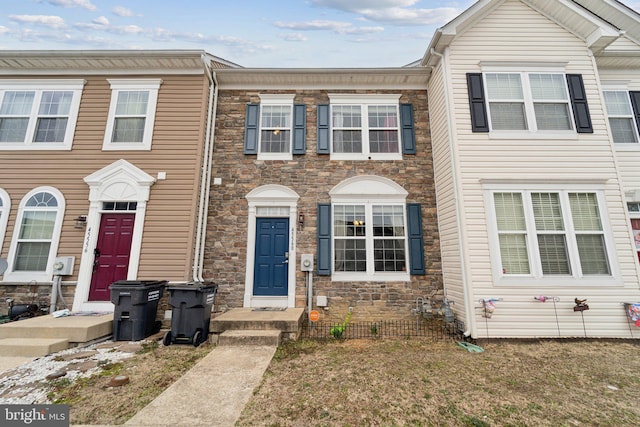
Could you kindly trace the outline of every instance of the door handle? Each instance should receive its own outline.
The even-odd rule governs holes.
[[[99,262],[98,258],[100,257],[101,253],[99,249],[95,247],[94,252],[94,261],[93,263],[94,271],[97,266],[98,266]]]
[[[289,262],[289,252],[285,252],[284,255],[285,261],[283,261],[284,264],[288,264]]]

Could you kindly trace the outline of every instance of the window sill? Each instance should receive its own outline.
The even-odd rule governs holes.
[[[339,272],[332,274],[331,280],[335,282],[343,281],[344,282],[396,282],[401,281],[406,282],[410,282],[410,274],[402,272],[381,274],[381,273],[370,275],[365,272],[352,273],[350,272]]]
[[[402,160],[402,154],[398,153],[374,154],[369,154],[367,155],[361,154],[335,153],[331,153],[330,160],[345,161],[366,161],[370,160],[375,161],[385,161]]]
[[[292,153],[258,153],[257,158],[257,160],[267,160],[265,161],[272,160],[292,160],[293,158],[291,154]]]
[[[33,143],[29,144],[19,143],[0,143],[0,151],[6,150],[7,151],[70,151],[72,147],[70,143],[69,144],[61,143]]]
[[[578,133],[573,131],[553,132],[546,132],[540,131],[536,132],[524,131],[492,131],[488,133],[490,139],[504,139],[527,140],[535,139],[536,140],[578,140]]]
[[[141,143],[110,143],[102,146],[102,150],[105,151],[151,151],[151,146]]]
[[[2,281],[6,283],[26,283],[36,281],[41,284],[44,282],[52,282],[52,274],[44,272],[5,272],[4,276]]]

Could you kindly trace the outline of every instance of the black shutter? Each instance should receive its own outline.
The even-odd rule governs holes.
[[[245,129],[244,150],[244,154],[257,154],[258,150],[258,142],[259,128],[258,130],[260,104],[247,104],[246,109]]]
[[[403,154],[416,154],[416,146],[414,126],[413,108],[412,104],[400,104],[400,116],[402,135]]]
[[[413,275],[425,275],[426,273],[424,251],[424,242],[422,230],[422,225],[421,204],[407,204],[407,218],[408,226],[409,248],[410,274]]]
[[[317,105],[317,154],[330,154],[330,128],[329,105],[327,104]]]
[[[293,121],[294,124],[293,129],[293,149],[292,151],[294,155],[298,155],[305,154],[306,150],[306,105],[302,104],[294,104]]]
[[[484,92],[482,74],[480,73],[466,73],[467,81],[470,110],[472,129],[473,132],[489,132],[487,109]]]
[[[593,133],[593,129],[590,117],[586,94],[581,74],[567,74],[566,76],[570,98],[572,104],[576,129],[577,133]]]
[[[640,131],[640,91],[630,91],[629,93],[636,123],[639,133]]]
[[[318,204],[317,223],[317,275],[331,275],[331,204]]]

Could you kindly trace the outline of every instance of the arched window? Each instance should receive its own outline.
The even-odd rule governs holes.
[[[0,252],[2,251],[4,238],[9,214],[10,210],[10,199],[6,191],[0,188]]]
[[[58,190],[48,187],[41,187],[30,192],[21,200],[9,257],[9,269],[4,280],[14,280],[18,281],[29,280],[50,280],[50,267],[57,251],[65,203],[62,195]]]

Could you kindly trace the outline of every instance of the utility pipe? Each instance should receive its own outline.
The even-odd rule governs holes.
[[[213,136],[213,130],[215,119],[215,112],[217,104],[217,95],[218,85],[212,72],[205,54],[201,56],[205,72],[209,81],[209,90],[208,107],[204,151],[201,173],[201,183],[196,230],[196,237],[192,271],[193,281],[203,281],[202,273],[203,269],[204,251],[208,211],[207,207],[209,200],[213,144],[212,140]]]
[[[454,152],[455,146],[453,138],[454,129],[452,124],[451,99],[450,101],[449,85],[446,60],[445,56],[432,48],[430,53],[440,58],[442,66],[442,71],[445,101],[447,112],[447,121],[448,139],[450,154],[449,156],[452,170],[452,179],[453,183],[456,225],[457,229],[460,234],[459,253],[461,264],[461,278],[463,291],[466,331],[463,333],[465,337],[471,336],[472,318],[474,310],[470,296],[470,292],[467,277],[465,255],[462,243],[464,234],[461,225],[461,220],[460,215],[461,209],[458,190],[458,185],[456,159]],[[447,295],[445,281],[443,279],[443,287],[445,298]]]

